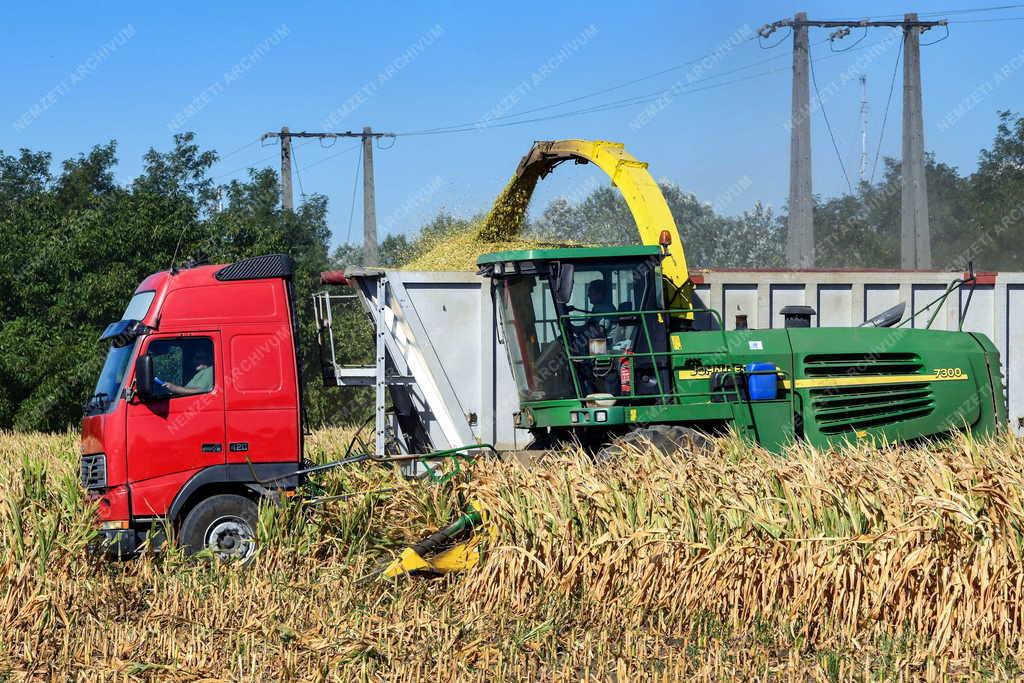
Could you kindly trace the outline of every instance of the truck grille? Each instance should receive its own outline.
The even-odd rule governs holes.
[[[107,482],[106,466],[105,455],[103,453],[82,456],[80,468],[81,481],[83,488],[89,490],[106,488]]]
[[[811,406],[818,429],[822,434],[836,434],[882,426],[926,416],[934,410],[932,386],[924,375],[921,382],[908,382],[880,385],[871,384],[815,388],[810,390]],[[851,353],[847,354],[820,354],[807,356],[804,361],[804,376],[808,378],[851,378],[919,375],[924,368],[918,355],[911,353],[887,353],[871,354]]]

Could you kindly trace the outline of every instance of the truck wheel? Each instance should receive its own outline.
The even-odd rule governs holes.
[[[190,511],[182,523],[179,532],[180,543],[189,556],[208,548],[220,559],[246,561],[252,557],[256,548],[255,531],[257,527],[258,508],[255,502],[243,496],[230,494],[218,494],[203,500]]]
[[[662,454],[667,455],[679,452],[693,454],[711,451],[713,445],[711,439],[703,433],[688,427],[668,425],[653,425],[635,429],[617,438],[596,453],[595,460],[600,463],[608,462],[631,452],[642,451],[652,447]]]

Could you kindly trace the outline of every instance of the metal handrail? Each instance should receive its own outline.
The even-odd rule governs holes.
[[[966,311],[969,307],[977,282],[977,277],[974,273],[971,263],[968,278],[956,278],[946,287],[945,291],[929,303],[895,326],[899,328],[911,322],[921,314],[935,306],[936,308],[929,317],[925,329],[930,329],[934,321],[951,294],[969,283],[971,286],[963,313],[958,314],[958,330],[961,331],[966,318]]]
[[[602,360],[650,358],[655,370],[654,376],[658,386],[658,393],[643,396],[662,401],[684,395],[694,395],[667,391],[663,384],[658,361],[658,357],[678,355],[672,351],[648,351],[638,353],[634,351],[618,354],[573,354],[570,348],[566,324],[576,320],[637,317],[649,350],[654,348],[648,323],[648,316],[669,316],[681,312],[696,313],[703,312],[710,313],[716,318],[723,344],[722,350],[714,353],[728,353],[728,342],[725,335],[724,322],[719,311],[710,308],[698,309],[689,309],[658,309],[631,311],[591,312],[579,312],[569,313],[558,316],[558,321],[563,350],[569,363],[569,368],[577,400],[583,400],[581,385],[577,372],[576,362],[588,360]],[[627,397],[636,398],[636,381],[630,382],[630,392]]]

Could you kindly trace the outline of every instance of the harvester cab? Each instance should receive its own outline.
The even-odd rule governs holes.
[[[511,363],[520,399],[529,402],[573,399],[579,394],[594,402],[608,401],[615,395],[654,399],[668,386],[667,344],[668,319],[655,312],[663,308],[660,248],[641,246],[620,248],[538,250],[481,257],[481,272],[495,279],[495,298],[503,321],[504,339],[510,350]],[[609,356],[633,357],[615,367]]]

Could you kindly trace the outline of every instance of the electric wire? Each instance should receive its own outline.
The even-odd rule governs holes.
[[[502,116],[501,120],[520,117],[570,104],[611,92],[673,72],[691,65],[696,64],[716,53],[712,52],[694,59],[601,89],[549,104]],[[703,81],[718,78],[761,65],[788,56],[784,53],[726,71],[714,74],[701,79]],[[432,133],[446,129],[455,128],[461,129],[467,127],[481,125],[480,118],[476,120],[407,132],[406,135]],[[820,41],[817,45],[826,41]],[[482,127],[491,127],[487,125]]]
[[[221,162],[236,155],[247,149],[252,145],[260,142],[261,138],[262,137],[258,137],[251,141],[250,141],[219,157],[218,161]]]
[[[758,35],[758,40],[759,46],[763,49],[772,49],[778,46],[792,35],[792,29],[790,26],[789,32],[784,34],[778,41],[770,45],[766,46],[763,42],[764,36]]]
[[[357,164],[353,185],[348,223],[345,244],[350,243],[352,230],[354,213],[356,201],[356,195],[363,158],[362,149],[357,157]]]
[[[500,128],[618,109],[634,105],[654,102],[666,96],[672,88],[660,90],[571,111],[516,121],[505,121],[530,112],[550,108],[558,105],[550,105],[529,110],[497,119],[492,123],[482,124],[478,121],[397,133],[396,136],[417,136],[467,132],[492,128]],[[770,69],[750,75],[700,87],[690,87],[682,90],[677,94],[685,95],[743,82],[780,72],[790,70],[789,65]],[[719,77],[761,64],[779,57],[773,57],[716,75]],[[839,56],[843,53],[821,56],[819,61]],[[884,43],[880,42],[870,44],[858,49],[865,49]],[[714,77],[709,77],[696,82],[700,84]],[[828,41],[826,39],[813,45],[819,45]]]
[[[663,75],[703,60],[713,52],[701,57],[602,89],[564,100],[510,114],[482,126],[479,120],[399,133],[395,136],[412,136],[467,132],[484,128],[500,128],[613,110],[636,105],[654,102],[664,97],[670,92],[670,88],[547,116],[516,120],[529,114],[548,110],[610,92]],[[788,54],[780,54],[696,80],[697,86],[685,88],[679,94],[684,95],[744,82],[773,74],[789,68],[773,68],[746,76],[704,86],[699,85],[788,56]],[[257,164],[270,160],[274,156],[267,156],[245,166],[214,176],[214,180],[232,175],[252,168]],[[863,47],[852,46],[844,50],[833,50],[831,54],[819,57],[819,61],[859,49],[866,49],[883,43],[872,43]],[[305,166],[307,171],[312,168],[354,149],[358,144]],[[223,158],[236,155],[249,146],[251,142],[229,152]],[[293,145],[293,149],[311,142],[311,140],[304,140]],[[812,47],[831,41],[827,38],[811,44]],[[335,144],[325,145],[321,139],[321,148],[330,149]],[[378,149],[391,149],[382,147],[378,140]],[[262,139],[257,137],[255,143]]]
[[[834,49],[835,41],[841,39],[841,37],[834,40],[830,37],[829,41],[830,43],[830,51],[840,54],[854,50],[868,35],[868,27],[865,26],[862,34],[854,43],[845,49],[838,50]]]
[[[357,143],[347,147],[335,153],[322,158],[306,166],[307,171],[328,161],[343,155],[361,146],[361,143]]]
[[[933,10],[918,12],[918,17],[931,17],[941,15],[958,15],[980,13],[1022,8],[1024,4],[1012,4],[977,8],[963,8],[944,10]],[[906,15],[902,14],[890,14],[886,15],[873,15],[869,19],[879,20],[892,19],[901,19]],[[998,21],[997,18],[992,21]]]
[[[993,6],[981,8],[965,8],[937,11],[931,11],[919,13],[919,16],[932,16],[941,14],[945,15],[962,14],[970,14],[993,11],[998,11],[1010,9],[1016,9],[1024,7],[1024,4],[1011,4],[1009,5]]]
[[[920,43],[919,46],[921,47],[925,47],[933,45],[940,43],[949,38],[949,28],[946,24],[943,28],[945,29],[945,34],[941,38],[925,43]]]
[[[396,136],[415,136],[462,133],[477,130],[493,128],[501,128],[569,117],[604,111],[614,110],[635,105],[651,103],[667,96],[671,89],[663,89],[656,92],[606,103],[582,109],[516,121],[501,121],[483,126],[474,125],[457,128],[444,128],[396,133]],[[788,71],[790,67],[780,67],[732,80],[697,88],[689,88],[682,91],[678,95],[684,95],[713,89],[784,71]]]
[[[276,157],[278,155],[270,155],[257,160],[246,165],[224,173],[211,177],[211,180],[215,180],[237,174],[237,173],[253,169],[256,165],[266,161],[268,161]]]
[[[577,102],[621,89],[690,66],[717,53],[713,51],[694,59],[601,89],[554,103],[521,111],[501,117],[498,123],[491,123],[483,127],[504,127],[517,124],[505,119],[514,119]],[[953,15],[964,15],[1024,8],[1024,3],[976,8],[961,8],[920,12],[918,16]],[[448,132],[457,133],[481,127],[479,120],[401,133],[405,135],[421,135]],[[583,114],[629,106],[624,99],[620,101],[563,113],[556,116],[524,120],[519,123],[527,123]],[[769,62],[788,55],[782,54],[703,78],[699,82],[715,79]],[[968,19],[953,19],[948,23],[994,23],[1006,21],[1024,21],[1024,16]],[[227,152],[217,160],[222,162],[243,152],[251,145],[263,141],[261,136]],[[234,175],[274,157],[268,155],[245,166],[211,177],[214,180]],[[753,36],[744,42],[757,39],[762,49],[771,49],[782,43],[790,34],[786,34],[783,39],[772,45],[764,45],[760,35]],[[835,50],[830,44],[830,50],[837,55],[855,50],[864,37],[845,50]],[[647,103],[652,94],[635,97],[635,104]],[[922,43],[922,47],[934,45],[948,38],[948,25],[946,34],[941,39],[927,43]],[[329,149],[337,143],[334,139],[329,146],[320,139],[320,148]],[[878,15],[870,18],[879,19],[904,16],[903,15]],[[312,167],[337,155],[333,155],[307,166],[307,170]],[[756,78],[775,72],[770,70],[750,76]],[[304,140],[293,145],[293,149],[312,141]],[[729,84],[742,82],[748,79],[732,79]],[[876,155],[872,178],[877,167],[878,155]],[[696,92],[702,89],[693,88],[683,92]],[[811,45],[812,47],[827,41],[832,42],[827,39]],[[382,147],[378,139],[378,149],[391,149]],[[659,96],[668,91],[661,90]]]
[[[902,54],[903,41],[905,37],[901,36],[900,43],[891,78],[890,86],[879,135],[878,143],[875,156],[872,167],[870,182],[873,186],[880,154],[880,152],[884,136],[887,119],[893,96],[896,77],[899,67]]]
[[[1024,17],[1005,17],[1001,18],[985,19],[952,20],[948,23],[961,24],[984,23],[1006,22],[1013,21],[1024,21]]]
[[[834,135],[830,123],[816,80],[814,65],[814,60],[811,56],[808,49],[808,60],[812,82],[817,100],[825,122],[827,130],[831,139],[843,176],[848,186],[849,192],[852,196],[853,189]]]
[[[299,187],[301,197],[305,199],[306,195],[304,191],[302,182],[301,178],[301,174],[299,164],[297,157],[296,150],[293,145],[291,152],[292,161],[295,168],[296,177]]]

